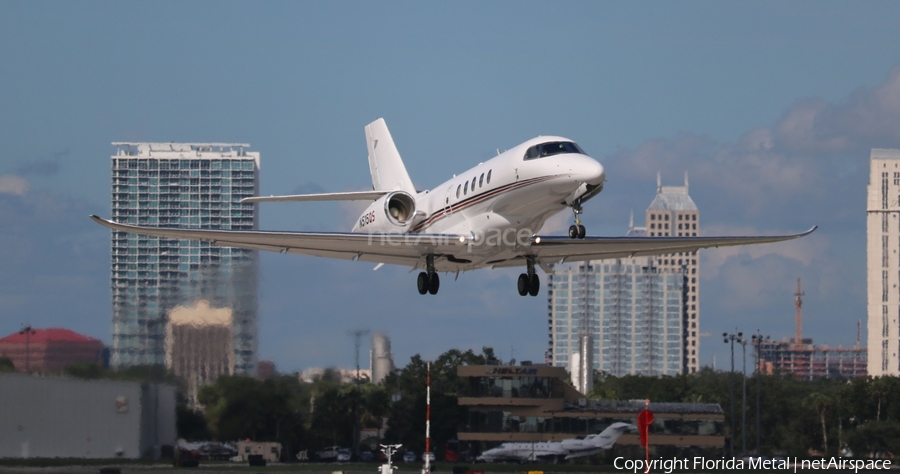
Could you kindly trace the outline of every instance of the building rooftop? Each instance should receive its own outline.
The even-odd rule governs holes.
[[[687,211],[697,211],[698,209],[696,205],[689,195],[688,175],[686,171],[685,176],[684,186],[662,186],[661,181],[661,177],[658,173],[657,180],[657,195],[648,208],[648,210]]]
[[[886,149],[872,148],[870,155],[870,159],[900,159],[900,149]]]
[[[719,404],[707,403],[668,403],[652,402],[647,406],[643,400],[629,400],[625,401],[609,400],[589,400],[582,409],[611,413],[638,413],[644,409],[649,408],[652,412],[660,414],[724,414],[724,412]]]
[[[256,168],[260,167],[260,159],[259,152],[252,152],[246,151],[250,144],[240,143],[208,142],[210,143],[194,142],[111,142],[117,149],[116,154],[112,158],[127,159],[153,158],[164,159],[253,159],[256,163]]]
[[[48,328],[46,329],[32,329],[32,334],[26,338],[26,334],[21,334],[17,332],[0,339],[0,343],[19,343],[23,344],[27,342],[31,343],[50,342],[102,342],[97,339],[82,335],[68,329],[56,328]]]

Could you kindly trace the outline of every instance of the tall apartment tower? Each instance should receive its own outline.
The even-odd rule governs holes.
[[[900,149],[872,149],[870,155],[870,177],[867,191],[867,287],[868,335],[867,340],[868,358],[867,371],[870,376],[900,376],[900,327],[897,322],[900,317],[900,252],[900,217]]]
[[[594,369],[617,375],[639,374],[650,375],[671,375],[696,372],[699,368],[698,359],[699,347],[698,252],[683,252],[671,255],[592,261],[557,271],[548,284],[549,322],[549,345],[545,360],[555,366],[569,366],[571,370],[581,369],[584,360],[592,360]],[[657,194],[646,212],[646,226],[635,228],[632,216],[627,235],[636,237],[699,236],[699,212],[688,192],[688,182],[686,174],[684,186],[662,186],[661,177],[657,177]],[[583,358],[576,343],[579,329],[593,337],[593,352],[590,359]],[[574,353],[578,353],[577,367],[572,367]]]
[[[650,237],[663,236],[699,236],[700,220],[699,210],[689,194],[688,177],[685,172],[684,186],[662,186],[661,177],[657,176],[657,194],[646,212],[646,232]],[[659,257],[657,263],[660,269],[669,272],[679,272],[683,267],[686,278],[686,292],[683,317],[684,339],[684,367],[686,373],[693,373],[699,370],[699,268],[698,251],[692,251],[666,255]]]
[[[116,368],[146,364],[161,365],[166,363],[166,341],[173,310],[179,307],[178,321],[190,321],[192,317],[184,313],[204,299],[209,307],[197,310],[226,309],[230,312],[232,373],[255,374],[257,362],[257,289],[258,259],[255,251],[217,246],[203,242],[156,237],[112,231],[111,279],[113,319],[111,362]],[[241,199],[258,194],[260,155],[246,150],[250,145],[230,143],[145,143],[115,142],[116,154],[112,156],[112,220],[119,222],[148,226],[238,230],[256,230],[258,223],[254,204],[239,203]]]
[[[548,302],[550,310],[550,344],[546,360],[554,366],[568,367],[573,381],[582,393],[578,383],[590,390],[587,367],[617,376],[632,375],[676,375],[684,372],[684,336],[683,319],[686,282],[685,268],[671,269],[658,266],[659,257],[636,257],[630,258],[591,261],[558,269],[550,276],[548,286]]]

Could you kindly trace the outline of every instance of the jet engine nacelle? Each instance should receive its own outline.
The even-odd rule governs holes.
[[[394,191],[378,199],[368,207],[353,227],[353,232],[378,233],[404,233],[410,228],[416,213],[416,203],[414,197],[403,191]]]

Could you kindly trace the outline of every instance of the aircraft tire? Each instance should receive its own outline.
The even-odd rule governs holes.
[[[418,292],[422,295],[426,294],[429,290],[430,285],[427,273],[423,272],[420,272],[417,279],[417,286]]]
[[[575,225],[571,225],[569,228],[569,238],[574,239],[578,238],[579,232],[579,227]]]
[[[536,273],[531,276],[528,283],[529,283],[528,294],[533,297],[537,296],[540,290],[540,281],[539,277]]]
[[[439,275],[437,273],[433,273],[431,276],[428,287],[428,292],[432,295],[436,295],[439,289],[440,283]]]
[[[584,225],[579,224],[577,227],[577,238],[580,239],[584,239],[586,235],[586,229]]]
[[[528,294],[529,290],[529,280],[527,275],[523,273],[519,276],[518,280],[517,285],[518,292],[520,296],[524,296]]]

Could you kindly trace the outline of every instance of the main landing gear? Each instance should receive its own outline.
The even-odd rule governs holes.
[[[540,288],[540,280],[538,275],[536,274],[534,266],[534,259],[529,257],[527,260],[527,273],[520,274],[518,278],[517,285],[518,293],[522,296],[529,295],[534,297],[538,295]]]
[[[426,272],[420,272],[417,279],[417,286],[418,292],[422,295],[429,293],[432,295],[436,295],[439,289],[440,283],[439,275],[436,273],[434,265],[434,256],[429,254],[426,258]]]
[[[586,228],[580,222],[580,214],[582,214],[583,210],[580,204],[574,202],[572,205],[573,212],[575,216],[575,224],[570,226],[569,231],[569,237],[572,239],[583,239],[586,235]]]

